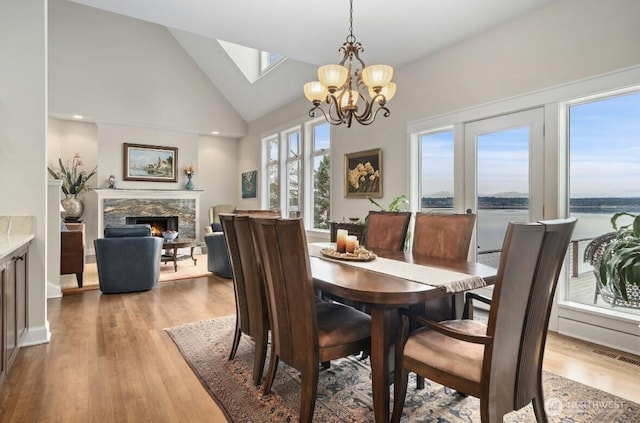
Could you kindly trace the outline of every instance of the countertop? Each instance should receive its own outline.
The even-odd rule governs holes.
[[[27,244],[35,238],[34,217],[32,216],[0,216],[0,259],[2,259],[9,255],[14,251]]]

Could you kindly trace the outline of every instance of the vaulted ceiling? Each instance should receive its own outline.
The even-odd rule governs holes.
[[[342,56],[338,51],[349,32],[349,2],[345,0],[326,0],[319,2],[300,0],[245,0],[241,1],[163,0],[70,0],[74,2],[165,26],[246,121],[250,122],[302,96],[302,87],[305,82],[317,79],[316,70],[319,65],[338,62]],[[353,33],[364,46],[363,60],[368,64],[383,63],[399,68],[412,62],[556,0],[354,0]],[[250,83],[216,40],[222,40],[287,56],[286,60],[254,83]]]

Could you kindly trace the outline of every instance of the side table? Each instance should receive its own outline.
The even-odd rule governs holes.
[[[172,241],[165,240],[162,248],[166,251],[161,256],[161,262],[165,263],[172,260],[174,264],[174,271],[177,271],[178,267],[177,262],[183,260],[191,258],[195,267],[197,260],[193,255],[195,246],[198,246],[198,242],[194,239],[184,238],[182,239],[178,238]],[[190,255],[178,255],[177,253],[179,248],[190,248]]]

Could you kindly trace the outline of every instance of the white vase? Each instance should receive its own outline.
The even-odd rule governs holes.
[[[82,201],[74,194],[67,194],[64,199],[61,200],[61,204],[64,209],[62,216],[65,222],[79,222],[82,215],[84,211],[84,206]]]

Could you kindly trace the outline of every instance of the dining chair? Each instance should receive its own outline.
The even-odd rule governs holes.
[[[472,213],[430,213],[416,212],[415,217],[413,235],[412,250],[414,254],[453,260],[466,260],[476,219],[476,215]]]
[[[236,324],[232,346],[229,356],[229,361],[235,357],[242,334],[246,334],[254,340],[255,349],[253,371],[253,381],[255,385],[261,384],[267,350],[269,325],[265,290],[259,265],[255,252],[248,215],[219,214],[219,218],[222,225],[231,264],[236,303]]]
[[[366,222],[365,245],[366,249],[374,251],[378,249],[402,251],[405,247],[405,241],[411,216],[410,212],[369,211]]]
[[[474,213],[450,213],[416,212],[413,231],[412,254],[440,259],[466,261],[467,259],[476,218]],[[411,312],[433,320],[443,320],[455,317],[455,296],[451,295],[427,302],[429,303],[413,304],[408,308]],[[416,389],[424,389],[424,378],[418,375],[416,379]],[[411,322],[410,331],[420,326],[417,322]]]
[[[309,260],[305,230],[301,219],[270,219],[251,217],[251,227],[258,249],[263,268],[268,302],[272,337],[269,367],[263,390],[267,395],[271,390],[279,360],[300,371],[301,379],[300,422],[311,422],[314,412],[320,363],[351,355],[370,348],[370,316],[345,305],[332,302],[316,302]]]
[[[445,321],[439,323],[412,315],[406,310],[402,311],[401,335],[396,341],[393,422],[400,421],[407,391],[408,370],[465,394],[479,397],[482,423],[500,422],[506,413],[522,408],[532,401],[537,422],[547,422],[542,385],[542,365],[551,305],[559,275],[576,221],[575,217],[534,223],[509,223],[504,240],[487,324],[468,319]],[[409,319],[417,319],[425,326],[409,333]]]

